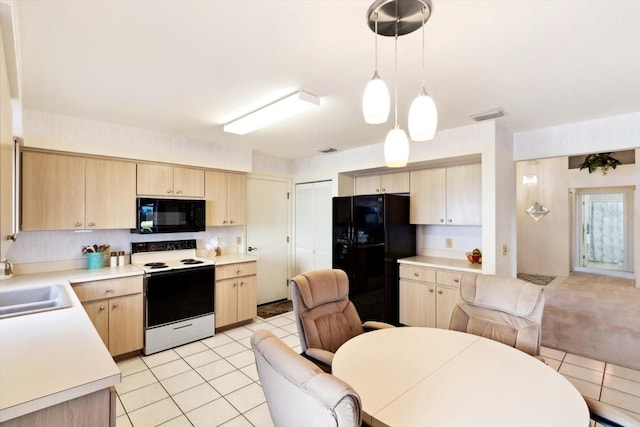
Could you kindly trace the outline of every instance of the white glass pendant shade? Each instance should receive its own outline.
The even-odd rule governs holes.
[[[396,125],[387,135],[384,146],[384,152],[385,162],[387,167],[403,167],[407,165],[409,154],[409,142],[406,133]]]
[[[432,98],[423,89],[419,96],[414,99],[411,105],[408,117],[408,127],[411,140],[418,141],[429,141],[433,139],[437,126],[438,119],[436,106]]]
[[[385,83],[376,72],[373,77],[368,83],[363,94],[362,107],[365,122],[369,124],[376,124],[385,123],[388,119],[390,108],[390,98],[389,91]]]

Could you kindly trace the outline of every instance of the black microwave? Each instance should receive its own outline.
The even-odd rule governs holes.
[[[204,200],[169,199],[149,198],[137,198],[137,228],[131,232],[143,234],[158,233],[192,232],[205,231],[206,225],[205,204]]]

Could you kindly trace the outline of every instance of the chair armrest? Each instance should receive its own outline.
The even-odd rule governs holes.
[[[373,330],[391,328],[395,328],[395,326],[384,322],[378,321],[366,321],[362,324],[364,329]]]
[[[637,420],[616,407],[596,400],[588,397],[584,397],[586,403],[589,409],[590,415],[592,419],[607,426],[613,426],[636,427],[640,426],[640,420]]]
[[[305,351],[305,355],[328,366],[331,366],[334,355],[334,353],[326,350],[315,348],[309,348]]]

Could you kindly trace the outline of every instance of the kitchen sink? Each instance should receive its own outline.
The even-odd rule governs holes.
[[[71,306],[71,302],[65,290],[63,285],[56,284],[39,287],[32,287],[17,289],[6,291],[0,291],[0,319],[4,318],[29,314],[57,309],[67,308]]]

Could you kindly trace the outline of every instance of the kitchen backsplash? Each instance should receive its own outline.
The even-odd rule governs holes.
[[[424,225],[416,226],[418,255],[432,255],[437,254],[449,258],[455,258],[464,257],[464,253],[471,251],[476,248],[482,249],[482,226]],[[451,238],[452,248],[446,248],[446,240]]]
[[[133,234],[128,230],[95,230],[91,232],[57,231],[20,232],[17,239],[9,249],[6,256],[8,260],[15,264],[46,262],[77,259],[83,258],[82,249],[85,245],[102,244],[110,245],[110,251],[124,251],[129,256],[132,242],[192,239],[197,239],[197,250],[206,250],[206,246],[212,238],[218,238],[220,246],[224,248],[236,248],[241,244],[243,252],[246,239],[245,226],[231,226],[229,227],[208,227],[205,232],[183,233],[173,233],[149,235]]]

